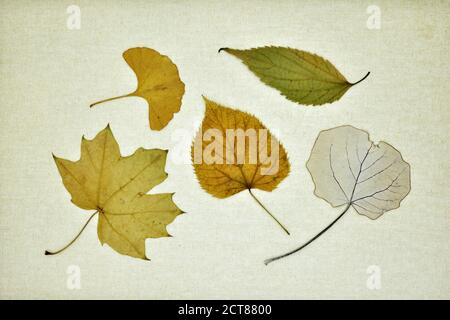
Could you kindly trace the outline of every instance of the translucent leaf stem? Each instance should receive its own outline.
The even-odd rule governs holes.
[[[291,251],[281,255],[268,259],[264,261],[265,265],[267,265],[270,263],[275,261],[289,256],[301,250],[317,239],[329,229],[347,212],[351,205],[351,203],[349,203],[341,214],[326,227],[312,238],[305,243],[299,247]]]

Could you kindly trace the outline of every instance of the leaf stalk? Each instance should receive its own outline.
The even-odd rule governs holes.
[[[91,108],[96,105],[99,104],[110,101],[119,99],[131,96],[133,94],[126,94],[124,95],[118,96],[102,100],[96,102],[91,104],[90,107]]]
[[[305,243],[299,247],[291,251],[281,255],[268,259],[265,260],[264,263],[266,265],[277,260],[287,257],[301,250],[318,238],[334,225],[338,220],[340,220],[349,209],[351,205],[350,201],[342,213],[325,228]]]
[[[349,84],[353,86],[363,81],[370,75],[370,70],[363,78],[354,83],[351,83]]]
[[[55,255],[62,252],[73,244],[79,237],[92,219],[98,212],[98,210],[91,215],[87,221],[83,226],[77,235],[65,246],[59,250],[55,251],[50,251],[46,250],[45,253],[45,255]]]
[[[248,190],[250,194],[257,203],[264,209],[277,224],[289,235],[291,235],[290,234],[286,227],[270,212],[256,197],[252,192],[251,189],[248,189]]]

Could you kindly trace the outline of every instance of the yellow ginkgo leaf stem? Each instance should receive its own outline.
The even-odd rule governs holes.
[[[252,192],[251,189],[248,189],[248,190],[250,194],[257,203],[264,209],[277,224],[289,235],[291,235],[290,234],[286,227],[270,212],[256,197]]]
[[[78,239],[89,223],[98,212],[98,210],[91,215],[87,221],[83,226],[77,235],[65,246],[59,250],[55,251],[50,251],[46,250],[45,253],[45,255],[55,255],[62,252],[69,247]]]
[[[118,96],[102,100],[96,102],[91,104],[90,106],[91,108],[96,105],[99,104],[110,101],[119,99],[132,96],[134,94],[126,94],[124,95]]]

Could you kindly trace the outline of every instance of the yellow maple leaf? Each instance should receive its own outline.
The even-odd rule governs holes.
[[[161,130],[170,122],[173,117],[181,108],[181,103],[185,90],[185,85],[180,79],[177,67],[167,56],[161,54],[155,50],[148,48],[143,47],[139,48],[133,48],[129,49],[123,53],[123,57],[127,63],[136,75],[138,83],[136,90],[132,93],[103,100],[93,103],[90,107],[104,102],[132,96],[142,97],[146,100],[149,106],[149,114],[150,128],[154,130]]]
[[[290,167],[285,150],[279,142],[256,117],[244,112],[222,106],[214,102],[204,98],[206,109],[201,128],[196,137],[191,149],[192,159],[195,173],[202,188],[212,195],[218,198],[226,198],[247,189],[250,194],[267,213],[289,234],[287,230],[255,196],[251,189],[258,189],[270,192],[275,189],[282,180],[288,176]]]
[[[61,252],[73,243],[78,237],[92,218],[98,214],[98,234],[101,244],[105,243],[119,253],[138,258],[147,259],[145,253],[145,239],[150,238],[169,237],[166,227],[182,212],[175,204],[172,199],[173,193],[153,194],[146,194],[151,189],[165,180],[168,174],[164,171],[167,151],[156,149],[148,150],[141,148],[137,149],[135,153],[127,157],[122,157],[117,143],[108,125],[105,129],[98,133],[93,140],[82,139],[80,160],[75,162],[53,156],[64,185],[72,197],[71,201],[80,208],[87,210],[95,210],[78,235],[64,248],[55,252],[46,252],[46,254],[55,254]]]

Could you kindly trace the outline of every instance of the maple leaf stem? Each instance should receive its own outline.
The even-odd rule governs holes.
[[[92,219],[98,212],[99,211],[97,211],[92,214],[84,225],[76,236],[65,246],[61,249],[57,251],[52,252],[47,250],[45,251],[45,255],[55,255],[62,252],[63,251],[72,245],[79,237]]]
[[[289,235],[291,235],[290,234],[286,227],[270,212],[256,197],[252,192],[251,189],[248,189],[248,190],[250,194],[257,203],[269,214],[282,229]]]
[[[363,78],[354,83],[351,83],[349,84],[353,86],[363,81],[370,75],[370,70]]]
[[[346,207],[342,213],[325,228],[308,241],[302,245],[300,247],[282,255],[271,258],[264,261],[265,265],[267,265],[270,263],[275,261],[289,256],[301,250],[318,238],[334,225],[348,210],[350,207],[352,203],[350,202]]]
[[[124,95],[118,96],[102,100],[96,102],[90,105],[90,109],[91,108],[96,105],[99,104],[110,101],[119,99],[131,96],[131,94],[126,94]]]

